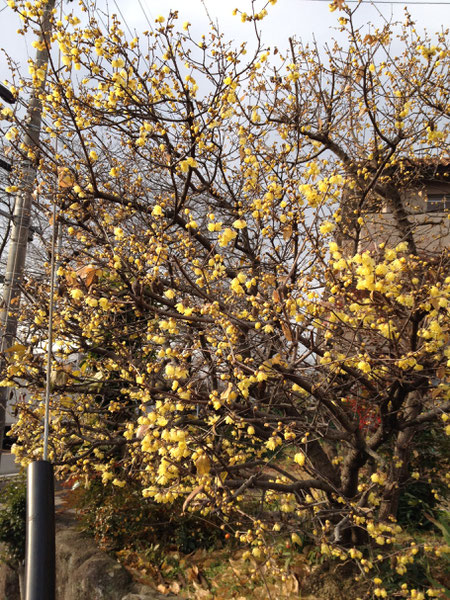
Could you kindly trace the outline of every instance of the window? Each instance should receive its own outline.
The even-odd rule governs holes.
[[[447,210],[450,210],[450,193],[446,194],[442,193],[429,193],[427,196],[426,208],[426,212],[439,212]]]

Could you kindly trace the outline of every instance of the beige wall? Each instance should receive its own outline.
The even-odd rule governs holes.
[[[409,215],[409,219],[413,227],[414,237],[418,251],[431,252],[437,252],[450,247],[450,210],[439,212],[426,212],[426,203],[428,194],[442,194],[450,198],[450,184],[430,183],[419,189],[405,191],[404,196],[405,207]],[[383,241],[388,246],[396,246],[402,239],[392,214],[385,209],[380,212],[368,214],[365,218],[365,226],[362,230],[359,246],[359,251],[374,249]]]

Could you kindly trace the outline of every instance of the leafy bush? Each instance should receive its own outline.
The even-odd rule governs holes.
[[[182,510],[170,510],[165,506],[142,498],[138,490],[105,485],[94,479],[87,488],[78,488],[74,497],[74,501],[86,529],[94,535],[98,543],[104,548],[112,551],[127,548],[144,549],[156,544],[162,551],[168,547],[187,553],[194,551],[198,548],[208,548],[221,541],[225,535],[218,524],[210,520],[206,522],[191,514],[181,515]]]
[[[0,510],[0,543],[4,544],[5,548],[4,554],[0,556],[4,560],[9,564],[23,563],[25,559],[25,541],[26,519],[26,480],[25,476],[19,476],[6,485],[2,492]]]
[[[446,481],[446,476],[449,466],[448,456],[450,456],[450,439],[441,429],[420,431],[416,436],[410,464],[410,470],[420,474],[420,480],[409,479],[401,489],[400,493],[397,518],[399,524],[413,530],[428,530],[432,528],[430,516],[437,516],[439,502],[446,497],[447,490]]]

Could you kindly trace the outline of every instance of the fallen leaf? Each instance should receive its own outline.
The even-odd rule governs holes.
[[[169,593],[169,589],[163,584],[159,584],[157,587],[157,590],[163,594],[166,595]]]
[[[188,568],[186,572],[186,576],[189,582],[196,582],[194,581],[198,579],[199,574],[199,570],[197,566],[195,565],[189,568]]]
[[[205,486],[201,485],[197,487],[188,495],[188,496],[183,504],[182,511],[183,514],[190,503],[197,495],[203,491],[204,487]]]

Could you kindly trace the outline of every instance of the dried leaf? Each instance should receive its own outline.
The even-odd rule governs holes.
[[[52,370],[50,376],[50,381],[52,385],[57,386],[62,386],[66,385],[69,378],[69,374],[66,371],[62,370]]]
[[[77,277],[75,272],[73,271],[66,271],[65,277],[67,284],[69,287],[76,286],[77,284]]]
[[[82,280],[86,286],[88,288],[97,281],[97,268],[91,264],[81,268],[76,271],[76,276]]]
[[[8,348],[3,352],[8,353],[16,353],[20,355],[24,354],[24,353],[27,349],[27,347],[19,343],[15,343],[14,345]]]
[[[229,563],[232,569],[236,576],[240,577],[242,575],[243,571],[243,566],[246,567],[243,564],[242,560],[232,560],[230,557],[229,562]]]
[[[289,241],[292,236],[293,230],[292,225],[287,225],[283,230],[283,237],[284,241]]]
[[[182,508],[182,513],[184,513],[187,507],[196,496],[203,491],[204,487],[205,486],[201,485],[197,487],[196,487],[188,496],[185,501]]]
[[[291,330],[285,323],[281,323],[283,324],[281,325],[283,333],[287,340],[292,342],[293,340],[293,338]]]
[[[233,384],[230,382],[227,387],[227,389],[223,391],[221,395],[221,399],[225,402],[227,402],[228,401],[233,390]]]
[[[187,580],[190,582],[194,582],[198,579],[199,575],[199,568],[195,565],[193,565],[193,566],[187,569],[186,574]]]
[[[354,79],[355,83],[359,83],[364,74],[364,69],[361,67],[359,67],[355,74]]]
[[[211,467],[210,461],[207,455],[200,455],[195,462],[195,464],[197,471],[198,475],[202,476],[205,475],[209,474]]]
[[[163,594],[166,595],[169,593],[169,589],[163,584],[159,584],[157,587],[157,590]]]
[[[140,425],[136,431],[136,436],[138,439],[142,439],[146,436],[145,435],[151,426],[147,424],[145,425]]]
[[[363,42],[363,43],[368,44],[372,46],[373,45],[378,41],[378,38],[375,36],[371,34],[368,34],[364,37]]]
[[[59,188],[63,189],[72,188],[75,182],[74,177],[68,169],[60,167],[58,170],[58,178],[57,182]]]
[[[445,379],[446,371],[447,373],[446,365],[440,365],[437,370],[436,373],[437,378],[442,380]]]
[[[195,599],[198,600],[212,600],[213,597],[209,591],[204,589],[205,588],[197,588],[195,592]]]

